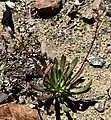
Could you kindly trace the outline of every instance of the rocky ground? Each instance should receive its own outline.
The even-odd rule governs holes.
[[[87,18],[91,18],[93,14],[92,5],[92,0],[87,0],[79,7],[78,14],[75,14],[76,9],[74,5],[74,0],[68,0],[64,3],[63,7],[58,14],[53,17],[47,19],[43,19],[39,17],[35,18],[33,11],[35,6],[33,0],[21,0],[18,2],[16,2],[16,7],[13,13],[13,18],[14,22],[16,39],[12,39],[9,34],[2,30],[2,26],[0,23],[0,30],[1,34],[0,39],[0,105],[4,102],[15,101],[15,100],[19,103],[25,103],[38,104],[37,99],[37,95],[43,94],[41,93],[33,89],[32,90],[32,85],[42,85],[42,81],[40,80],[38,75],[35,69],[34,64],[32,60],[27,53],[27,52],[36,58],[36,59],[39,64],[39,59],[44,56],[46,60],[49,58],[53,59],[55,57],[60,58],[62,54],[67,55],[67,61],[70,61],[78,55],[80,61],[77,67],[79,67],[84,58],[88,51],[94,36],[95,27],[95,23],[89,25],[83,18],[83,17]],[[87,62],[83,75],[86,80],[90,79],[93,81],[91,87],[91,88],[88,92],[84,94],[83,98],[87,100],[94,100],[99,102],[94,105],[90,105],[85,111],[79,111],[75,113],[70,112],[73,120],[111,120],[111,17],[105,15],[101,20],[101,27],[99,36],[95,43],[91,52],[89,56],[98,56],[105,61],[102,67],[96,67],[92,66]],[[55,120],[54,115],[50,116],[46,115],[43,111],[42,117],[43,115],[43,120],[51,120],[49,119]],[[5,10],[4,2],[0,2],[0,21],[2,18],[2,11]],[[110,5],[111,7],[111,2],[107,0],[105,3],[108,11]],[[67,118],[63,112],[61,117],[63,120],[67,120]],[[47,55],[43,54],[47,52]],[[25,46],[26,49],[24,49],[24,44]]]

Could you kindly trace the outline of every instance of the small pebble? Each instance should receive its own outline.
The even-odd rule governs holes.
[[[88,60],[89,64],[93,66],[94,67],[104,67],[102,66],[106,63],[105,62],[103,58],[98,56],[92,56],[94,55],[90,56],[89,56],[87,60]]]
[[[19,103],[24,103],[25,102],[24,98],[25,100],[25,96],[19,96]]]
[[[97,101],[99,102],[95,104],[94,107],[98,112],[104,112],[105,106],[105,100],[100,100],[102,101]]]

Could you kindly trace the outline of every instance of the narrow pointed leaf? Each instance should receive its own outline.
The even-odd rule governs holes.
[[[63,74],[60,68],[58,71],[58,79],[56,85],[59,90],[60,86],[60,85],[63,79]]]
[[[50,70],[48,81],[47,81],[50,87],[54,88],[55,86],[55,81],[53,69],[51,67],[51,72]]]
[[[56,57],[54,59],[54,65],[56,65],[56,70],[58,70],[58,61]]]
[[[44,86],[47,88],[45,89],[50,89],[52,86],[53,88],[53,86],[48,78],[49,81],[45,81],[44,84]]]
[[[37,98],[42,101],[47,100],[52,98],[54,96],[51,94],[48,95],[40,96]]]
[[[77,72],[73,77],[71,80],[71,84],[74,84],[78,79],[82,73],[84,69],[85,65],[85,63]]]
[[[55,82],[55,78],[53,69],[51,69],[51,82],[52,80],[54,84]]]
[[[54,61],[53,65],[54,63],[53,68],[55,80],[57,80],[58,78],[58,61],[55,57],[54,60]],[[56,81],[55,81],[55,82],[56,82]]]
[[[63,74],[60,68],[58,71],[58,76],[57,83],[57,87],[60,87],[60,83],[62,82],[63,78]]]
[[[63,79],[60,84],[60,88],[61,86],[62,88],[65,83],[64,79]]]
[[[45,92],[45,89],[42,87],[31,84],[30,84],[32,88],[41,92]]]
[[[66,88],[67,91],[71,86],[71,84],[69,84]]]
[[[60,67],[62,71],[64,71],[66,60],[66,56],[62,55],[60,63]]]
[[[92,80],[88,82],[85,86],[78,88],[73,88],[69,91],[76,94],[77,94],[85,92],[87,89],[88,91],[88,89],[91,85],[92,84]]]
[[[60,68],[58,71],[58,81],[61,81],[62,77],[63,79],[63,74]]]
[[[73,70],[77,64],[78,60],[77,56],[70,64],[69,67],[68,71],[65,73],[65,80],[67,80],[69,76],[70,76],[73,71]]]

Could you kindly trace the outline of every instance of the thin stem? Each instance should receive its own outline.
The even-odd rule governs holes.
[[[91,41],[91,45],[87,54],[84,59],[82,64],[80,68],[81,69],[86,61],[91,51],[95,41],[97,38],[99,34],[98,35],[99,22],[99,14],[97,12],[96,24],[96,28],[94,37],[92,43]]]
[[[95,19],[96,23],[96,28],[94,37],[92,43],[91,41],[91,45],[88,52],[83,61],[83,62],[78,71],[76,74],[78,74],[81,69],[84,65],[91,51],[95,41],[97,38],[99,34],[99,17],[100,17],[98,12],[96,13],[97,15]],[[71,81],[67,81],[71,83],[74,81],[72,80]]]

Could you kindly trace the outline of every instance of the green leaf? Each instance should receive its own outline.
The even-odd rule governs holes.
[[[64,103],[65,104],[60,104],[61,107],[63,111],[68,112],[70,111],[70,107],[69,109],[68,106]]]
[[[60,80],[63,79],[63,73],[60,68],[58,71],[58,81],[62,81]]]
[[[48,85],[52,88],[55,88],[55,80],[53,68],[51,68],[51,70],[49,74],[48,83],[51,85]]]
[[[85,65],[85,63],[77,72],[72,78],[70,81],[71,81],[71,84],[74,84],[78,79],[82,73],[84,69]]]
[[[45,81],[44,84],[46,88],[46,90],[52,89],[53,88],[53,84],[51,82],[49,78],[48,81]]]
[[[63,79],[60,84],[60,88],[61,86],[62,88],[65,83],[64,79]]]
[[[70,89],[71,85],[70,83],[68,86],[67,84],[66,90]]]
[[[87,89],[88,91],[88,89],[91,85],[92,84],[92,80],[88,82],[85,86],[78,88],[73,88],[69,91],[72,93],[78,94],[81,93],[85,92]]]
[[[62,81],[63,81],[63,73],[60,68],[58,71],[58,79],[56,85],[58,89],[62,87],[60,86]]]
[[[58,76],[58,62],[57,58],[54,58],[53,66],[54,76],[56,81],[54,82],[57,82]]]
[[[55,78],[53,69],[51,69],[51,75],[50,73],[51,79],[51,81],[55,82]]]
[[[70,62],[69,68],[65,74],[65,80],[67,80],[69,76],[70,76],[73,71],[73,70],[77,64],[78,60],[77,56],[71,63]]]
[[[60,67],[63,73],[65,66],[66,60],[66,56],[62,55],[60,63]]]

